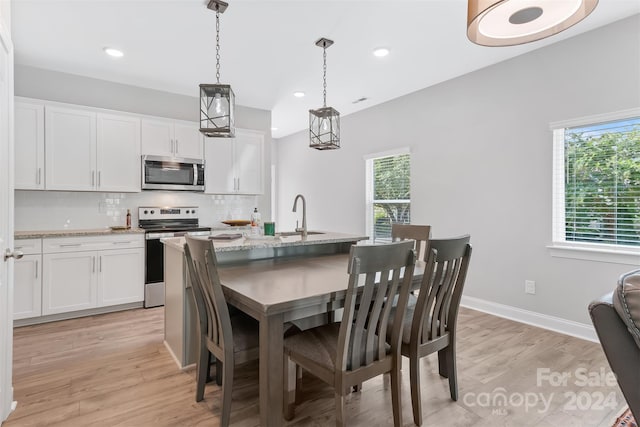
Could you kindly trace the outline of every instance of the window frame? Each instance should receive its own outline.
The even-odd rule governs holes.
[[[374,206],[375,203],[373,190],[374,178],[373,168],[375,159],[404,155],[411,155],[410,147],[402,147],[400,148],[394,149],[382,152],[372,153],[363,156],[365,163],[365,234],[369,237],[369,241],[373,242],[374,238],[373,234],[374,226],[373,222]],[[407,202],[411,205],[411,199]],[[410,159],[410,166],[411,164],[411,157]]]
[[[589,116],[563,121],[553,122],[549,125],[553,135],[552,196],[552,241],[547,247],[551,256],[556,257],[622,264],[640,266],[640,247],[599,243],[566,241],[565,182],[565,147],[564,132],[566,128],[594,125],[601,123],[640,117],[640,108],[634,108],[610,113]]]

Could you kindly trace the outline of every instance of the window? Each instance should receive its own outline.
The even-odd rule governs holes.
[[[367,213],[367,233],[372,241],[391,241],[391,223],[410,223],[410,155],[407,148],[393,152],[381,153],[366,157]]]
[[[583,249],[640,254],[640,109],[626,112],[574,121],[569,123],[552,125],[554,137],[554,189],[553,241],[555,246],[570,246]],[[640,260],[636,256],[635,263]]]

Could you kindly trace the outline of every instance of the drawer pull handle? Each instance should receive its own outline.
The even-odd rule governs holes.
[[[115,241],[111,243],[115,244],[113,245],[122,244],[129,244],[133,242],[129,241]]]
[[[80,243],[76,243],[74,244],[61,244],[58,246],[63,247],[78,247],[82,245]]]

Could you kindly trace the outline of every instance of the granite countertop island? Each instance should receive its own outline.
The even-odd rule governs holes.
[[[213,240],[218,264],[238,267],[259,260],[286,257],[311,257],[349,253],[351,246],[362,240],[368,240],[366,236],[332,232],[310,232],[305,239],[298,233],[285,233],[274,236],[244,236],[234,240]],[[164,246],[165,312],[165,342],[180,368],[185,368],[195,362],[197,348],[196,313],[191,291],[191,285],[188,277],[184,254],[185,237],[160,239]],[[315,326],[313,322],[326,320],[326,313],[307,320],[308,327]],[[194,236],[198,239],[209,239],[215,236]]]

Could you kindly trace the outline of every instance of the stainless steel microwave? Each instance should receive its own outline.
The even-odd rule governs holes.
[[[197,159],[178,158],[170,157],[146,155],[142,157],[142,190],[170,190],[204,192],[205,187],[204,180],[204,161]]]

